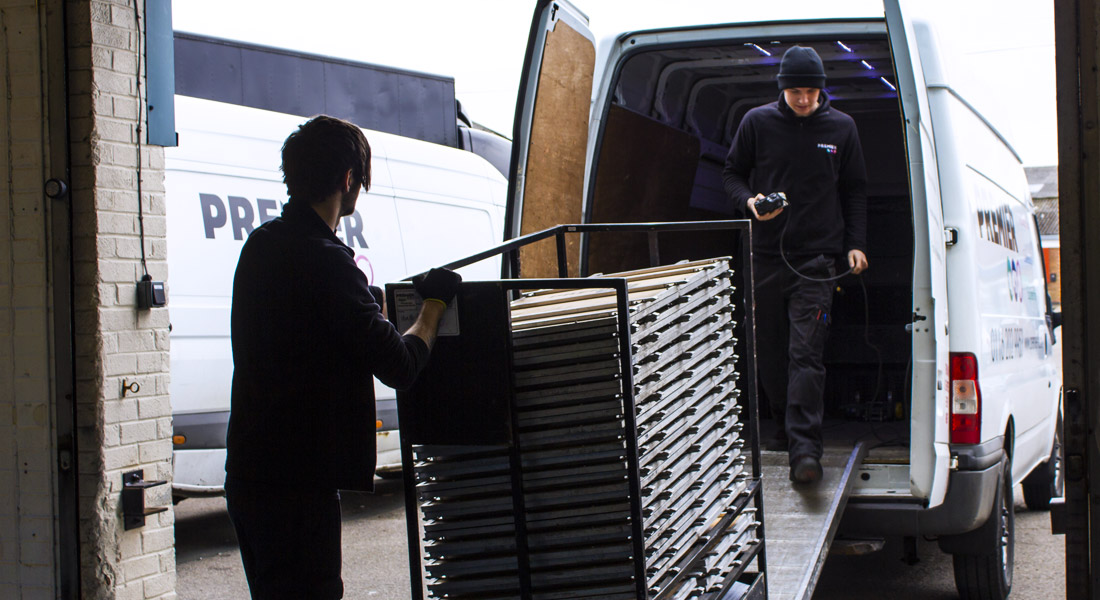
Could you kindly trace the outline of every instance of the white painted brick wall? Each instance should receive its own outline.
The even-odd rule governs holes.
[[[146,506],[169,506],[169,511],[147,518],[145,527],[124,532],[121,519],[121,474],[143,468],[146,479],[171,479],[171,411],[167,393],[168,361],[167,309],[137,310],[136,283],[142,276],[137,189],[137,125],[144,116],[138,96],[138,72],[141,42],[132,0],[93,0],[77,3],[82,32],[69,38],[81,56],[70,61],[77,71],[70,79],[70,92],[81,97],[82,115],[73,114],[73,138],[87,141],[87,148],[73,148],[74,255],[77,284],[78,362],[90,365],[78,371],[78,424],[82,432],[80,464],[94,467],[99,476],[82,487],[82,528],[94,542],[84,546],[82,586],[89,597],[146,599],[175,598],[174,521],[167,485],[145,491]],[[144,246],[148,271],[156,281],[167,278],[164,249],[163,150],[142,146],[142,203],[146,221]],[[136,391],[123,391],[123,382],[140,386]]]
[[[0,418],[0,567],[0,598],[56,597],[57,550],[53,405],[47,222],[49,209],[40,186],[47,177],[43,77],[68,80],[71,172],[69,184],[73,218],[75,374],[82,585],[84,598],[175,598],[174,518],[167,485],[144,492],[148,506],[168,506],[170,510],[147,518],[145,527],[124,532],[121,511],[122,473],[142,468],[147,479],[171,479],[171,412],[168,396],[168,310],[141,311],[136,308],[136,283],[142,275],[138,217],[138,126],[144,117],[138,93],[141,38],[133,0],[66,0],[70,73],[44,73],[45,5],[39,0],[0,0],[0,154],[1,186],[0,249],[0,414],[13,416]],[[166,278],[162,149],[143,147],[141,155],[146,257],[149,273],[158,281]],[[141,388],[123,393],[123,381]]]
[[[0,453],[0,580],[0,598],[55,597],[55,536],[52,440],[50,325],[47,301],[46,209],[40,184],[43,180],[42,94],[38,13],[34,0],[0,1],[0,64],[5,76],[0,79],[0,157],[2,210],[0,214],[0,231],[9,232],[0,243],[0,384]]]

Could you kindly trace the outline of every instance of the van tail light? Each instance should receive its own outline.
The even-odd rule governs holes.
[[[981,434],[981,394],[978,379],[977,359],[973,353],[951,353],[950,358],[951,385],[950,389],[951,419],[950,442],[954,444],[976,444],[980,442]]]

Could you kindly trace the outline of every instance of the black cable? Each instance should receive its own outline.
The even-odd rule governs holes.
[[[864,339],[866,345],[875,351],[878,361],[878,367],[875,391],[872,399],[877,399],[881,391],[884,366],[881,349],[871,341],[869,333],[869,297],[863,277],[858,277],[863,295],[864,299],[864,314],[865,318]]]
[[[139,8],[139,0],[134,0],[134,8],[135,22],[139,39],[138,48],[136,82],[136,91],[138,106],[136,134],[137,161],[136,182],[138,210],[139,234],[139,240],[141,255],[141,263],[143,275],[142,280],[152,279],[148,271],[146,259],[142,195],[142,126],[143,104],[141,92],[142,65],[146,49],[146,40],[143,34]]]
[[[883,381],[884,363],[881,349],[871,341],[869,333],[870,328],[869,309],[869,296],[864,278],[857,274],[864,299],[864,340],[866,345],[876,352],[877,364],[876,386],[871,401],[875,401],[881,393]],[[784,248],[785,235],[790,221],[790,215],[782,226],[779,243],[780,255],[785,265],[797,276],[808,281],[821,282],[831,282],[852,274],[853,267],[849,266],[848,270],[835,276],[824,278],[818,278],[807,276],[796,269],[787,259]],[[870,434],[879,442],[875,447],[898,445],[907,445],[909,441],[902,435],[894,434],[888,437],[883,437],[880,433],[878,425],[873,425]]]
[[[790,263],[785,255],[784,246],[785,233],[791,219],[789,215],[782,227],[779,243],[780,255],[783,261],[786,265],[793,273],[802,278],[810,281],[819,282],[828,282],[837,280],[853,272],[853,267],[850,266],[848,270],[835,276],[826,278],[816,278],[807,276],[800,272]]]
[[[884,365],[881,349],[870,340],[869,331],[869,297],[863,277],[856,274],[863,293],[865,325],[864,330],[864,340],[866,345],[875,351],[878,365],[875,390],[871,400],[875,402],[881,393]],[[787,267],[798,277],[815,282],[828,282],[837,280],[853,272],[854,267],[850,266],[847,271],[828,278],[818,278],[810,277],[798,271],[788,260],[785,254],[784,245],[785,234],[790,221],[790,216],[783,223],[779,242],[780,255]]]
[[[869,333],[869,295],[863,278],[859,277],[860,285],[863,293],[865,322],[864,339],[866,345],[876,352],[878,366],[875,390],[872,400],[877,399],[882,389],[884,370],[884,362],[881,349],[871,341]],[[880,434],[882,424],[874,424],[871,433],[880,443],[875,447],[888,446],[909,446],[909,441],[905,435],[892,432],[887,438]],[[906,381],[910,362],[906,364],[906,373],[903,377],[903,386]],[[908,396],[903,393],[903,400]]]
[[[863,294],[865,323],[864,332],[864,343],[876,353],[877,361],[877,370],[875,390],[871,398],[872,402],[876,402],[881,392],[884,364],[882,356],[881,349],[870,340],[869,309],[869,297],[863,277],[859,277],[860,286]],[[880,433],[880,425],[876,423],[871,426],[871,433],[875,439],[880,443],[875,447],[893,445],[900,440],[896,435],[889,437],[883,437]],[[892,411],[892,406],[887,408]]]

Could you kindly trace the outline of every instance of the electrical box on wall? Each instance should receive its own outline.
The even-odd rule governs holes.
[[[138,283],[137,290],[137,303],[139,309],[150,309],[156,307],[164,307],[167,303],[167,297],[164,282],[158,281],[153,281],[149,275],[145,275]]]

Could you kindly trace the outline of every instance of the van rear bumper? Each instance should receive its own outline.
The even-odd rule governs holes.
[[[959,469],[950,473],[947,493],[942,504],[932,508],[926,508],[916,501],[885,501],[878,498],[861,501],[857,495],[850,498],[840,525],[840,532],[851,535],[900,535],[904,536],[961,534],[978,528],[987,520],[991,512],[1001,475],[1000,463],[1004,455],[1002,437],[979,446],[958,450],[952,446],[952,454],[959,458]]]
[[[225,449],[230,410],[190,413],[173,413],[173,436],[183,436],[184,440],[182,444],[173,446],[177,450]]]
[[[175,450],[173,454],[173,464],[174,470],[172,486],[172,495],[182,497],[200,497],[224,495],[226,449]]]
[[[376,473],[383,474],[400,473],[402,469],[402,462],[399,432],[395,430],[378,431],[376,437],[376,449],[377,453],[376,464]]]

